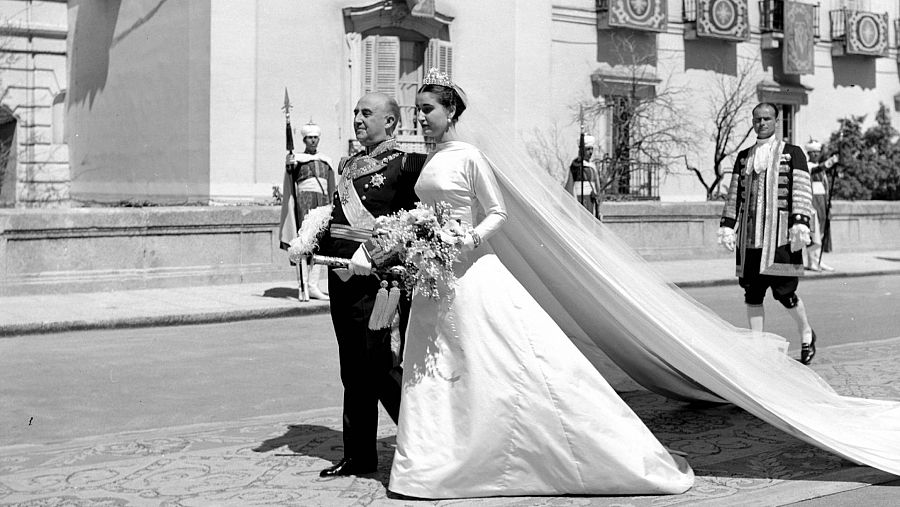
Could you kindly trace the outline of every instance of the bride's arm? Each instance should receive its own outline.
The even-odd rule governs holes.
[[[470,164],[469,173],[470,184],[476,198],[485,216],[473,229],[480,239],[479,243],[488,239],[500,229],[507,219],[507,214],[499,186],[489,161],[481,155],[473,159]]]

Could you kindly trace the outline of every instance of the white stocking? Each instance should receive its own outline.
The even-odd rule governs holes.
[[[797,325],[798,331],[801,335],[801,342],[807,344],[812,342],[812,330],[808,320],[804,303],[798,296],[797,305],[793,308],[787,310]]]
[[[756,333],[762,333],[764,329],[765,312],[763,304],[755,305],[747,304],[747,312],[750,330]]]

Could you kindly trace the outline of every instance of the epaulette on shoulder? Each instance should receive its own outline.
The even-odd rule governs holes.
[[[350,160],[353,156],[345,156],[340,158],[339,163],[337,169],[337,173],[340,174],[338,175],[343,174],[343,170],[346,165]]]
[[[420,173],[423,167],[427,156],[428,155],[420,153],[406,153],[404,157],[404,162],[401,171],[407,173]]]

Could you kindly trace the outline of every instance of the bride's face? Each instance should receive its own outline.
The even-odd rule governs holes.
[[[434,138],[438,143],[451,125],[451,119],[453,111],[449,110],[439,103],[435,94],[428,92],[423,92],[416,95],[417,120],[422,127],[424,136]]]

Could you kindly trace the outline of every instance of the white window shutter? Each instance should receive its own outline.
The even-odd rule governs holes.
[[[439,59],[435,57],[436,48],[437,44],[440,41],[436,39],[430,39],[427,46],[424,57],[424,75],[432,68],[437,67],[436,61]]]
[[[363,46],[361,34],[355,32],[346,33],[346,43],[349,66],[348,77],[350,84],[348,99],[348,104],[356,104],[361,96],[363,89],[363,73],[364,69]]]
[[[374,91],[385,93],[392,97],[396,97],[398,89],[400,68],[400,41],[398,37],[394,36],[378,36],[377,40],[375,81],[374,86]]]
[[[362,80],[362,94],[366,94],[372,92],[375,88],[376,56],[378,36],[370,36],[363,39],[362,44]]]
[[[383,92],[393,97],[396,96],[400,69],[400,42],[397,36],[376,36],[365,37],[362,42],[363,63],[362,78],[362,93]]]
[[[453,78],[452,67],[452,43],[438,39],[430,39],[425,54],[425,73],[432,68],[436,68],[442,72],[446,73],[451,79]]]
[[[449,42],[443,41],[439,41],[439,68],[442,72],[446,73],[451,79],[453,78],[452,65],[452,46]]]

